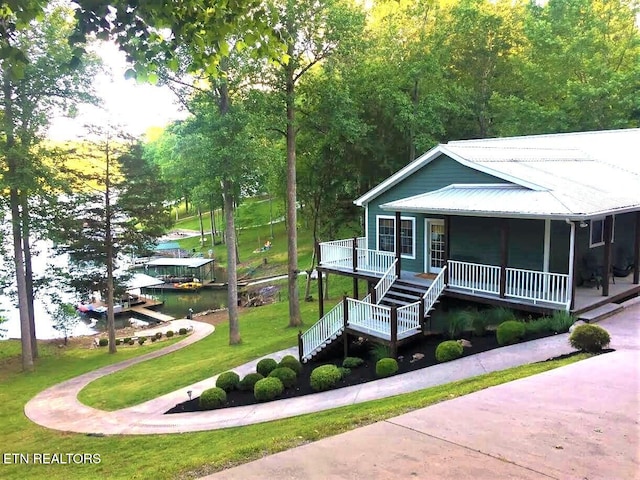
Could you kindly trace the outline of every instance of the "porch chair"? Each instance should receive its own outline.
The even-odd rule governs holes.
[[[593,253],[589,252],[582,257],[583,268],[580,275],[584,284],[585,282],[590,286],[595,285],[598,290],[602,284],[604,273],[604,266],[600,264]],[[613,274],[613,265],[609,271],[610,277],[615,285],[615,277]]]

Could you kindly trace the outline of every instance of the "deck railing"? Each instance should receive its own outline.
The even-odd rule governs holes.
[[[380,274],[386,272],[395,259],[395,255],[391,252],[385,252],[377,250],[372,250],[364,248],[358,248],[357,253],[357,270],[360,271]]]
[[[565,305],[570,301],[570,293],[568,290],[568,275],[555,273],[510,268],[506,268],[506,288],[505,295],[509,297],[519,298],[533,301],[535,303],[542,302]]]
[[[425,314],[429,312],[440,296],[446,286],[445,280],[447,268],[446,264],[435,278],[433,282],[423,296],[421,301],[423,301]]]
[[[353,262],[352,258],[353,254],[353,239],[346,239],[344,240],[340,240],[320,243],[320,251],[321,265],[326,266],[330,266],[338,268],[352,268]]]
[[[320,346],[339,333],[344,325],[343,308],[343,302],[340,302],[335,306],[315,324],[301,335],[302,347],[301,361],[309,360],[313,354]]]
[[[359,237],[354,239],[346,239],[320,243],[320,265],[322,266],[378,274],[382,274],[387,271],[396,256],[391,252],[367,249],[366,237]]]
[[[417,330],[421,328],[420,309],[420,301],[397,308],[397,335],[400,336],[404,333]]]
[[[448,286],[470,290],[472,293],[479,292],[495,294],[499,294],[500,286],[500,267],[496,266],[450,260],[448,262],[449,271],[448,278]]]
[[[375,286],[375,295],[376,303],[379,303],[397,278],[396,271],[396,267],[397,259],[394,259],[388,268],[384,273],[382,277]]]
[[[365,329],[371,332],[384,336],[389,334],[391,330],[391,308],[386,306],[372,304],[350,298],[347,299],[348,319],[349,325],[354,325]]]

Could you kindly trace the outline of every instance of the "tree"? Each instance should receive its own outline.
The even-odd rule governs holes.
[[[44,227],[36,222],[29,199],[36,195],[50,195],[54,188],[50,185],[57,176],[48,165],[39,158],[38,151],[42,133],[54,111],[68,108],[78,101],[88,99],[88,76],[91,67],[83,59],[70,43],[73,27],[68,9],[56,7],[46,13],[39,11],[43,3],[31,1],[17,7],[5,6],[0,14],[3,21],[0,30],[0,72],[2,84],[1,97],[3,135],[0,140],[1,186],[8,193],[11,218],[14,258],[21,328],[23,369],[33,370],[33,360],[37,353],[33,312],[33,285],[31,267],[30,240],[33,226]],[[36,17],[40,22],[32,22]]]
[[[53,328],[59,332],[64,336],[64,344],[67,345],[68,341],[68,337],[80,320],[74,306],[67,303],[61,303],[57,305],[53,315]]]

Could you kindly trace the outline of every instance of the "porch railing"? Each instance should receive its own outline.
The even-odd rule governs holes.
[[[424,305],[424,310],[425,314],[429,312],[436,302],[442,293],[446,286],[445,280],[447,268],[446,264],[439,273],[423,296],[421,300]]]
[[[300,336],[301,354],[301,361],[305,361],[311,358],[316,351],[326,342],[330,341],[331,338],[339,334],[344,326],[343,307],[343,302],[340,302],[335,306],[316,323]]]
[[[320,243],[320,265],[323,266],[377,274],[382,274],[387,271],[389,267],[395,258],[395,255],[391,252],[386,252],[367,248],[366,237],[359,237],[354,239],[346,239]]]
[[[570,301],[570,293],[568,290],[568,274],[563,274],[511,268],[506,268],[506,287],[505,296],[530,300],[535,303],[542,302],[565,305]]]
[[[391,264],[395,259],[395,255],[391,252],[385,252],[363,248],[357,248],[357,269],[360,271],[375,273],[381,273],[386,272]]]
[[[353,254],[353,239],[346,239],[340,240],[320,243],[320,251],[321,265],[326,265],[341,268],[351,268],[353,264],[352,256]]]
[[[348,319],[349,325],[354,325],[366,329],[371,332],[384,336],[389,334],[391,330],[391,308],[386,306],[369,303],[350,298],[347,299]]]
[[[500,267],[496,266],[450,260],[448,262],[449,269],[448,282],[448,286],[470,290],[472,293],[479,292],[495,294],[499,294],[500,286]]]
[[[379,303],[397,278],[396,271],[396,267],[397,259],[395,259],[390,265],[376,285],[375,288],[375,295],[376,303]]]
[[[399,337],[406,332],[414,331],[421,328],[420,309],[420,301],[397,308],[397,334]]]

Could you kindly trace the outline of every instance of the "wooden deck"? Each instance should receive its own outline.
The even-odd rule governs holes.
[[[615,277],[615,285],[610,279],[609,286],[609,296],[602,296],[602,288],[590,287],[577,287],[576,290],[575,304],[572,313],[579,314],[597,308],[608,303],[614,303],[640,294],[640,285],[633,284],[633,275],[631,274],[626,277]]]
[[[140,315],[148,317],[160,322],[164,322],[174,320],[175,318],[171,316],[146,308],[143,306],[133,306],[129,310]]]

